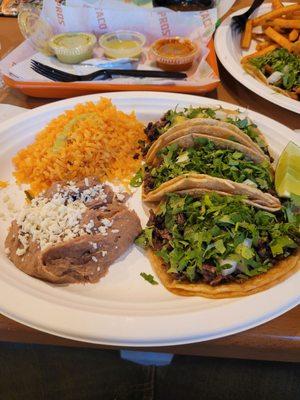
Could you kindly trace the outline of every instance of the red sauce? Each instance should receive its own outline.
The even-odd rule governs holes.
[[[197,45],[187,38],[174,37],[172,38],[163,38],[158,40],[153,44],[151,48],[152,54],[155,57],[157,66],[163,70],[176,71],[184,71],[188,69],[192,66],[195,57],[198,51]]]

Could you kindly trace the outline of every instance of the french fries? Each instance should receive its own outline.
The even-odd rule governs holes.
[[[246,24],[245,30],[242,37],[241,46],[244,49],[248,49],[250,46],[252,38],[252,20],[248,20]]]
[[[300,3],[299,5],[295,4],[296,5],[292,5],[285,7],[281,7],[276,9],[272,11],[257,17],[252,20],[253,22],[253,26],[257,26],[263,24],[265,21],[274,19],[283,15],[288,15],[296,11],[300,11]]]
[[[264,49],[270,46],[271,44],[271,42],[267,41],[261,41],[263,42],[258,42],[256,46],[256,50],[259,51]]]
[[[295,19],[293,20],[285,19],[281,19],[277,18],[275,19],[274,19],[273,23],[277,26],[281,28],[290,29],[300,29],[300,18],[299,20]]]
[[[294,30],[290,31],[289,36],[289,38],[288,36],[290,42],[292,42],[296,41],[299,36],[299,31],[296,29],[292,29]]]
[[[241,63],[247,62],[250,59],[255,57],[259,57],[264,55],[270,52],[271,52],[279,47],[278,45],[271,45],[261,50],[249,55],[243,57],[241,61]]]
[[[291,15],[290,16],[291,19],[300,19],[300,11],[297,11],[295,12]]]
[[[256,41],[261,42],[263,42],[270,39],[263,33],[252,33],[252,38]]]
[[[300,41],[299,41],[292,43],[291,53],[292,51],[292,53],[297,55],[300,56]]]
[[[262,51],[265,53],[280,47],[284,48],[290,52],[298,54],[300,43],[300,0],[295,4],[284,6],[281,0],[272,0],[272,10],[255,18],[248,20],[243,34],[241,40],[241,48],[245,50],[249,49],[253,40],[256,42],[255,48],[256,52],[250,57],[258,57]],[[246,56],[241,61],[246,60],[250,56]]]
[[[285,31],[284,29],[278,26],[273,22],[269,22],[263,25],[262,26],[263,30],[267,29],[268,27],[272,27],[275,31],[281,33],[282,35]]]
[[[258,79],[265,78],[269,81],[267,78],[277,71],[277,58],[285,63],[286,51],[291,55],[296,55],[300,57],[300,0],[294,0],[299,3],[286,6],[283,5],[282,0],[271,0],[272,4],[272,11],[266,13],[247,21],[240,45],[243,50],[255,48],[256,51],[249,55],[249,51],[241,59],[241,63],[246,71]],[[291,89],[286,83],[285,79],[282,79],[278,83],[280,91],[287,96],[293,99],[300,101],[300,90],[299,83],[297,79],[298,70],[295,66],[295,79],[291,74],[288,84],[292,84]],[[288,61],[294,57],[286,57],[286,64],[288,67],[287,73],[290,69],[294,66]],[[260,62],[256,63],[252,59],[263,56],[262,67],[259,67]],[[273,53],[277,49],[285,49],[285,51],[281,50],[276,54],[272,54],[268,57],[269,53]],[[285,69],[278,65],[279,71],[283,70],[285,78]],[[253,47],[253,41],[256,43]]]
[[[283,6],[280,0],[272,0],[272,4],[274,9],[277,9]]]
[[[272,27],[268,27],[265,31],[265,34],[271,39],[282,47],[285,48],[289,51],[291,51],[292,45],[290,41],[282,35],[274,30]]]

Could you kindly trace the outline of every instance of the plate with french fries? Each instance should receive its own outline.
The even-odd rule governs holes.
[[[247,11],[247,8],[239,10],[225,19],[218,29],[215,35],[215,45],[217,56],[223,65],[238,81],[251,90],[269,101],[296,113],[300,113],[300,2],[294,3],[283,3],[278,0],[272,0],[272,2],[261,5],[247,22],[244,32],[240,33],[235,31],[231,27],[231,18],[235,15],[240,15]]]

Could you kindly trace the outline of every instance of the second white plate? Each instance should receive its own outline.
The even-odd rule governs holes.
[[[226,18],[216,31],[214,40],[216,53],[220,61],[229,73],[236,79],[246,87],[265,99],[277,105],[300,114],[300,101],[294,100],[275,91],[245,72],[241,65],[240,60],[246,53],[241,49],[240,45],[241,35],[233,33],[230,26],[232,16],[242,14],[247,11],[248,7],[239,10]],[[264,4],[252,15],[259,15],[271,11],[271,4]],[[256,49],[252,47],[247,53],[253,53]]]

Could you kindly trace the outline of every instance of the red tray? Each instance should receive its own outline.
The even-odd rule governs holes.
[[[201,94],[209,92],[213,90],[217,87],[219,82],[215,82],[210,84],[199,86],[192,85],[188,86],[160,85],[134,85],[116,84],[112,85],[108,83],[88,83],[84,82],[80,83],[50,82],[36,82],[16,81],[5,75],[4,74],[3,79],[8,86],[19,90],[25,94],[33,97],[44,98],[68,98],[82,95],[105,92],[126,91],[150,91],[173,92]],[[208,46],[210,50],[207,60],[208,63],[214,71],[216,76],[219,77],[216,55],[213,40],[211,40]]]

